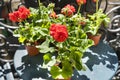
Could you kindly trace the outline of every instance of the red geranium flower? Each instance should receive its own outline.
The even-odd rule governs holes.
[[[74,15],[72,14],[76,11],[74,6],[73,6],[69,4],[67,5],[63,8],[62,7],[61,13],[67,16],[69,16]]]
[[[18,10],[20,13],[20,18],[22,19],[26,19],[28,17],[30,13],[29,9],[25,8],[27,7],[21,6]]]
[[[57,24],[52,24],[50,28],[50,35],[58,42],[63,42],[68,38],[68,34],[67,29],[65,25]]]
[[[19,13],[20,15],[19,11],[16,11],[12,13],[9,13],[9,19],[14,22],[19,22]]]
[[[29,9],[28,9],[23,6],[22,6],[17,10],[19,11],[14,11],[13,13],[9,13],[9,19],[14,22],[20,22],[25,19],[28,18],[29,14],[30,16],[30,12]]]
[[[86,0],[76,0],[76,1],[78,5],[85,4],[86,2]]]

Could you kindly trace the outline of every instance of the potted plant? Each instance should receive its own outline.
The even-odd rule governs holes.
[[[51,72],[52,78],[53,78],[57,80],[70,80],[70,79],[72,75],[74,70],[85,70],[84,64],[82,62],[82,58],[84,54],[84,53],[89,47],[93,45],[93,41],[89,39],[88,38],[86,33],[83,28],[83,22],[88,20],[85,18],[79,13],[80,8],[79,6],[78,13],[77,11],[74,15],[75,10],[76,12],[75,7],[69,4],[67,5],[61,9],[61,13],[56,15],[54,12],[54,16],[56,16],[57,17],[51,18],[51,21],[52,23],[49,30],[50,31],[50,35],[49,38],[45,41],[44,46],[43,45],[39,45],[38,47],[43,49],[43,53],[47,53],[43,56],[44,62],[42,67],[45,68],[49,68],[50,66],[50,74]],[[53,50],[48,51],[44,50],[46,49],[41,47],[46,47]],[[56,46],[53,48],[52,47],[48,45],[48,42]],[[79,5],[80,6],[86,2],[81,3],[78,1],[77,1]],[[54,55],[54,59],[53,57]]]
[[[33,8],[27,9],[27,8],[23,6],[19,7],[19,9],[18,10],[13,12],[14,13],[9,13],[9,17],[11,21],[16,22],[18,22],[19,28],[14,31],[14,36],[18,37],[20,43],[24,44],[25,45],[26,45],[27,51],[30,47],[30,49],[34,49],[37,51],[28,51],[28,53],[33,53],[29,55],[35,55],[39,53],[39,49],[38,48],[34,48],[38,45],[45,41],[46,37],[48,33],[48,28],[50,25],[50,16],[49,18],[50,11],[52,11],[54,4],[49,4],[48,7],[46,7],[42,4],[40,3],[39,5],[41,6],[37,9]]]
[[[19,28],[14,31],[15,36],[19,37],[19,41],[25,45],[35,45],[39,51],[40,53],[44,53],[43,59],[44,59],[43,65],[42,68],[46,68],[50,71],[52,78],[56,79],[65,80],[70,79],[73,73],[74,69],[79,70],[85,70],[84,64],[82,62],[82,58],[84,54],[84,53],[89,47],[93,45],[93,40],[89,39],[87,34],[90,33],[94,35],[97,34],[100,25],[103,21],[107,21],[106,18],[106,17],[99,9],[95,14],[91,15],[88,15],[87,17],[81,14],[80,11],[81,5],[85,4],[86,2],[86,0],[76,0],[76,1],[79,6],[78,10],[76,11],[75,7],[72,5],[68,4],[64,7],[61,9],[61,13],[57,14],[54,11],[54,4],[52,3],[50,3],[47,7],[45,6],[38,0],[39,6],[39,7],[35,9],[33,8],[28,9],[24,7],[21,7],[18,9],[19,10],[9,14],[11,20],[15,22],[19,22]],[[98,15],[98,14],[100,14],[99,18]]]
[[[105,13],[104,14],[102,9],[98,9],[98,4],[99,0],[94,0],[94,1],[96,4],[96,12],[92,14],[88,14],[87,17],[89,19],[88,24],[84,27],[84,31],[87,33],[89,38],[93,40],[94,40],[95,45],[97,45],[98,44],[102,34],[101,34],[100,30],[101,26],[104,26],[102,25],[107,26],[107,22],[108,24],[110,20],[108,17]]]

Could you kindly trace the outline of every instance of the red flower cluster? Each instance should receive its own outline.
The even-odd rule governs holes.
[[[63,8],[62,7],[61,13],[65,15],[65,16],[69,16],[74,15],[72,14],[76,11],[74,6],[73,6],[69,4],[67,5]]]
[[[86,0],[76,0],[76,1],[78,5],[85,4],[86,2]]]
[[[68,38],[68,34],[66,26],[59,24],[52,24],[50,28],[50,35],[58,42],[63,42]]]
[[[9,19],[14,22],[20,22],[27,18],[30,14],[29,8],[28,10],[26,7],[22,6],[21,7],[20,6],[18,10],[13,12],[14,13],[9,13]]]

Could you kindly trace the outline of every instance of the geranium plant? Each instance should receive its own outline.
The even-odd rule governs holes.
[[[40,2],[39,6],[40,5],[39,9],[35,9],[33,8],[27,9],[27,8],[23,6],[19,7],[19,9],[18,10],[13,12],[14,13],[9,13],[9,17],[11,21],[12,20],[14,22],[20,22],[18,23],[19,27],[18,29],[14,31],[14,36],[20,37],[19,38],[19,42],[20,42],[26,45],[33,45],[35,41],[36,42],[39,41],[41,39],[45,39],[48,34],[49,30],[48,32],[48,29],[50,25],[50,19],[49,15],[51,12],[54,6],[54,4],[49,4],[48,7],[46,7],[42,4]]]
[[[82,62],[82,58],[84,54],[84,53],[89,47],[93,45],[93,41],[89,39],[88,39],[87,35],[83,29],[84,23],[88,21],[88,20],[79,13],[80,9],[80,7],[79,6],[77,13],[76,10],[72,5],[69,4],[67,5],[61,9],[61,13],[56,15],[54,11],[53,12],[55,17],[51,18],[51,23],[52,23],[49,30],[50,30],[50,35],[49,39],[46,40],[44,46],[45,47],[47,48],[47,45],[49,48],[48,42],[52,42],[51,43],[56,46],[55,47],[50,49],[55,49],[47,52],[45,48],[44,49],[42,44],[42,47],[40,44],[39,48],[42,48],[43,53],[47,53],[44,56],[44,62],[43,67],[47,67],[46,68],[50,66],[50,72],[53,78],[56,79],[67,79],[71,77],[73,73],[74,69],[79,70],[85,70],[85,68]],[[81,2],[77,1],[79,5],[80,6],[86,2]],[[56,54],[58,55],[54,57],[56,58],[52,58],[54,54],[55,56]],[[52,51],[54,52],[49,52]]]
[[[19,28],[15,30],[14,34],[19,37],[19,40],[20,42],[25,44],[26,45],[31,45],[37,41],[43,40],[41,44],[40,44],[35,47],[39,48],[40,53],[44,53],[43,59],[44,59],[43,65],[42,68],[48,68],[48,70],[50,66],[50,72],[52,76],[52,78],[57,79],[67,79],[71,77],[74,69],[79,70],[85,70],[84,63],[83,65],[82,58],[83,56],[85,51],[91,46],[93,45],[93,41],[90,39],[88,39],[87,33],[90,32],[95,35],[98,29],[99,28],[93,28],[95,25],[95,27],[100,25],[99,22],[101,23],[105,18],[103,17],[107,17],[104,15],[100,13],[102,13],[101,10],[99,10],[94,14],[87,17],[81,14],[80,11],[81,5],[85,4],[86,2],[86,0],[76,0],[77,3],[79,7],[77,11],[74,6],[69,4],[68,4],[64,7],[61,9],[61,13],[57,14],[56,14],[54,10],[54,5],[56,4],[51,3],[46,7],[38,0],[39,6],[37,9],[32,8],[28,9],[24,7],[21,7],[18,9],[19,10],[9,14],[11,20],[15,22],[19,22]],[[95,16],[99,14],[101,14],[100,16]]]
[[[107,24],[109,23],[110,19],[103,11],[103,10],[98,8],[98,3],[99,3],[99,0],[93,0],[96,3],[96,12],[92,14],[89,14],[87,16],[89,20],[88,24],[84,27],[84,31],[88,33],[91,33],[92,35],[98,35],[98,34],[101,34],[99,33],[99,29],[101,28],[101,26],[105,25],[104,26],[107,26]],[[104,24],[102,25],[102,24]]]

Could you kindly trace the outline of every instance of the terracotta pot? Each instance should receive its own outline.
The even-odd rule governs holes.
[[[94,41],[94,44],[95,46],[98,45],[101,37],[101,34],[97,35],[89,35],[88,38]]]
[[[38,53],[39,55],[39,49],[34,46],[26,46],[26,49],[28,53],[28,55],[33,56],[37,55]]]

